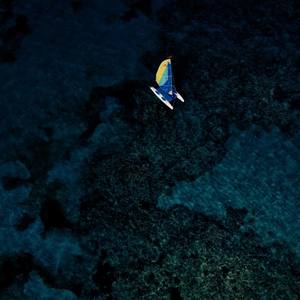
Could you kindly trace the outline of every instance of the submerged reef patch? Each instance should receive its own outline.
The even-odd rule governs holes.
[[[107,253],[106,262],[106,268],[102,267],[102,272],[107,269],[109,273],[105,279],[95,274],[96,283],[99,287],[93,291],[98,295],[103,294],[104,298],[129,299],[141,298],[148,299],[169,299],[179,295],[183,299],[207,299],[213,297],[221,297],[251,299],[264,295],[272,295],[276,298],[282,297],[288,299],[298,298],[299,276],[294,273],[293,256],[278,246],[278,251],[282,253],[276,257],[268,248],[262,246],[254,233],[250,236],[238,230],[235,226],[223,225],[198,213],[192,212],[182,206],[177,206],[167,211],[163,211],[150,204],[131,205],[129,210],[119,210],[95,193],[88,206],[90,210],[82,209],[82,226],[86,227],[89,233],[89,240],[96,252],[104,248]],[[107,282],[108,278],[113,281],[111,289],[101,289]]]
[[[166,208],[176,204],[181,204],[199,212],[225,220],[228,213],[228,208],[245,209],[247,212],[243,226],[243,231],[251,228],[261,236],[264,242],[281,241],[287,243],[300,256],[300,222],[298,217],[300,213],[298,200],[300,196],[300,150],[293,142],[282,135],[276,127],[269,132],[263,132],[254,127],[244,132],[235,132],[227,143],[227,152],[223,160],[209,172],[200,177],[192,183],[178,183],[174,189],[170,197],[161,196],[158,201],[159,207]]]

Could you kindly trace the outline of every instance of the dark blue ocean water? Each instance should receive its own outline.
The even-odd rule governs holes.
[[[300,299],[300,24],[300,6],[297,1],[237,1],[215,0],[206,1],[96,0],[36,1],[2,0],[0,4],[0,289],[0,299],[73,299],[115,299],[120,300],[135,299]],[[185,99],[184,103],[176,100],[173,112],[156,98],[148,87],[155,84],[155,74],[161,61],[171,55],[175,87]]]

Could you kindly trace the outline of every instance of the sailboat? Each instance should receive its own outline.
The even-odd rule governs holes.
[[[156,76],[156,83],[157,83],[159,87],[157,89],[153,87],[149,87],[157,97],[167,106],[171,109],[173,110],[173,106],[171,103],[175,100],[177,99],[183,102],[185,102],[183,98],[176,90],[174,83],[171,65],[171,59],[169,58],[162,61],[157,71]]]

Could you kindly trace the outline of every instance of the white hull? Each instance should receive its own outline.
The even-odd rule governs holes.
[[[158,92],[157,89],[153,88],[155,87],[150,87],[150,88],[157,97],[167,106],[171,109],[173,110],[173,106],[168,101],[164,99],[163,95]]]
[[[177,99],[178,99],[182,102],[184,102],[184,100],[182,96],[177,92],[175,94]]]

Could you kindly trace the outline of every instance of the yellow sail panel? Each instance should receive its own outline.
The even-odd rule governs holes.
[[[168,79],[168,65],[171,64],[171,60],[169,59],[163,60],[159,67],[156,74],[156,81],[159,86],[163,85]]]

